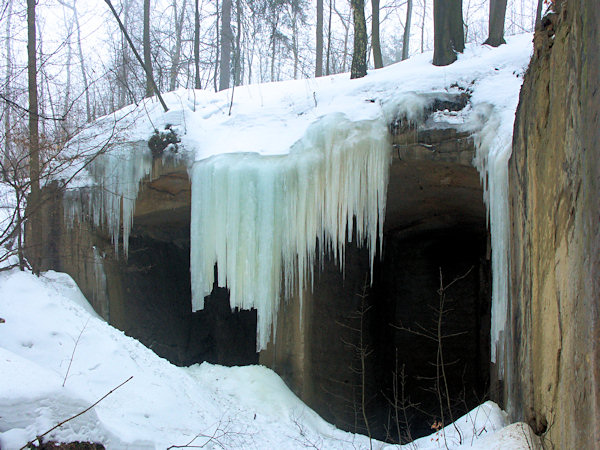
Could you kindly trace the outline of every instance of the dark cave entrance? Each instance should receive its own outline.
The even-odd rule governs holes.
[[[129,257],[126,265],[121,266],[124,292],[111,298],[127,297],[125,301],[114,301],[110,306],[110,323],[136,338],[155,352],[175,364],[185,366],[206,361],[211,363],[229,366],[255,364],[259,362],[256,350],[256,311],[231,311],[227,289],[214,287],[212,293],[205,298],[205,309],[192,313],[191,306],[189,210],[181,212],[173,212],[168,226],[163,225],[163,219],[146,216],[136,221],[129,242]]]
[[[363,413],[364,408],[372,437],[393,442],[407,442],[408,427],[413,439],[433,432],[431,425],[442,420],[438,397],[436,362],[438,357],[437,324],[439,304],[440,269],[444,285],[452,284],[446,292],[445,310],[442,319],[442,353],[445,363],[452,418],[456,419],[489,397],[489,351],[491,280],[486,213],[478,174],[470,163],[472,141],[453,136],[431,149],[414,145],[404,154],[400,145],[391,167],[382,255],[374,266],[373,284],[369,286],[368,252],[350,243],[347,248],[344,277],[332,261],[326,261],[318,274],[311,300],[308,358],[310,380],[303,388],[305,401],[327,420],[346,430],[367,433]],[[395,403],[399,406],[402,400],[402,368],[404,372],[404,401],[417,405],[404,411],[399,407],[400,425],[396,425]],[[444,424],[451,422],[443,391]],[[361,362],[361,340],[368,355]],[[396,327],[409,328],[418,333],[411,333]],[[361,405],[364,385],[365,406]]]
[[[380,426],[374,430],[379,437],[399,441],[408,439],[407,420],[413,438],[429,434],[433,431],[431,425],[436,421],[448,424],[482,402],[486,397],[489,384],[490,270],[487,258],[487,234],[485,230],[468,227],[455,227],[448,229],[433,230],[407,235],[400,231],[387,233],[384,242],[384,256],[376,268],[371,294],[372,316],[368,321],[373,348],[371,367],[373,372],[372,381],[373,414]],[[401,440],[397,435],[396,420],[401,423]],[[411,405],[405,410],[401,407],[396,418],[396,406]],[[447,408],[446,383],[451,407]],[[438,370],[443,357],[445,371]],[[437,350],[441,341],[441,353]],[[444,406],[440,410],[440,398]]]
[[[304,389],[307,403],[325,418],[343,429],[367,434],[363,412],[362,395],[364,382],[366,416],[372,437],[393,442],[406,442],[409,430],[412,439],[432,433],[431,425],[441,418],[436,382],[444,380],[436,378],[437,340],[398,329],[403,326],[422,334],[437,334],[440,276],[441,269],[444,285],[452,284],[445,292],[445,306],[440,328],[444,337],[442,347],[450,396],[452,418],[456,419],[485,400],[489,384],[490,270],[486,256],[488,236],[485,227],[454,226],[412,233],[393,229],[385,234],[383,257],[375,266],[373,285],[369,286],[367,275],[369,271],[365,251],[349,244],[346,256],[346,273],[344,278],[332,261],[327,262],[317,281],[312,299],[310,337],[310,389]],[[402,411],[402,370],[404,375],[404,401],[416,404]],[[443,395],[445,424],[450,422]],[[399,439],[395,406],[399,407]],[[409,423],[407,428],[404,411]]]

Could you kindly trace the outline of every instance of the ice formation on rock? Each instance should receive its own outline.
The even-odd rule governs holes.
[[[89,164],[87,168],[95,184],[90,187],[65,191],[65,212],[67,224],[72,224],[74,220],[82,220],[84,215],[96,226],[104,226],[110,234],[117,253],[119,245],[119,239],[122,227],[122,239],[124,252],[126,257],[128,253],[128,241],[133,222],[133,214],[141,180],[150,174],[152,169],[152,156],[145,140],[131,143],[122,143],[111,146],[107,151],[96,156]]]
[[[480,105],[475,113],[483,117],[483,125],[479,131],[474,134],[476,153],[473,163],[479,172],[484,192],[484,201],[487,208],[492,251],[492,300],[491,323],[491,360],[498,365],[499,374],[504,373],[504,347],[502,341],[502,336],[506,328],[508,309],[508,270],[509,230],[510,222],[508,198],[508,162],[512,152],[512,125],[514,119],[501,117],[491,105]]]
[[[312,286],[314,262],[329,251],[343,270],[345,244],[355,233],[359,244],[366,242],[372,267],[377,249],[377,238],[381,245],[391,150],[386,123],[383,119],[351,122],[341,112],[323,117],[308,128],[306,135],[292,147],[288,155],[264,156],[256,154],[224,154],[195,162],[191,170],[192,188],[191,245],[192,310],[203,309],[204,299],[212,290],[216,264],[218,271],[217,281],[219,286],[229,288],[231,308],[257,309],[257,349],[265,349],[277,318],[280,294],[289,295],[297,289],[301,299],[303,290]]]

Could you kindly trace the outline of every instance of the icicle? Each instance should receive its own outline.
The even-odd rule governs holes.
[[[314,264],[329,249],[339,264],[343,266],[346,235],[352,236],[352,219],[356,217],[356,234],[359,244],[367,243],[372,268],[375,259],[377,238],[382,239],[390,155],[387,126],[384,119],[351,123],[343,114],[334,114],[323,118],[309,128],[305,136],[293,146],[289,154],[282,156],[261,156],[257,154],[225,154],[196,162],[191,170],[192,186],[191,245],[192,310],[203,309],[204,297],[210,294],[214,280],[214,264],[218,269],[218,286],[229,288],[231,308],[257,309],[257,347],[260,351],[266,347],[277,320],[280,294],[291,294],[295,287],[301,296],[305,288],[312,287]],[[317,239],[319,251],[316,255]]]
[[[490,105],[481,105],[476,113],[483,117],[485,121],[481,130],[475,133],[476,155],[473,163],[479,172],[484,191],[484,201],[487,208],[492,250],[492,300],[491,323],[491,361],[497,364],[500,375],[504,374],[504,348],[501,336],[505,333],[508,313],[508,271],[509,229],[510,224],[508,194],[508,164],[512,151],[512,125],[515,117],[502,118]]]
[[[145,141],[114,145],[106,152],[95,157],[90,163],[87,169],[96,184],[91,187],[65,192],[65,216],[68,226],[71,226],[75,218],[81,222],[85,214],[91,216],[92,223],[96,226],[105,226],[110,234],[117,253],[122,227],[122,239],[125,256],[128,256],[128,241],[133,222],[133,214],[141,180],[152,172],[152,157]]]

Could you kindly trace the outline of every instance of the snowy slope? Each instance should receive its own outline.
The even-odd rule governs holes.
[[[324,421],[297,398],[274,372],[261,366],[236,367],[228,368],[205,363],[187,368],[173,366],[133,339],[103,322],[92,310],[72,279],[66,274],[47,272],[38,277],[16,270],[0,274],[0,315],[6,322],[0,324],[0,449],[18,449],[31,439],[88,407],[127,379],[132,378],[89,411],[52,432],[47,438],[59,441],[85,440],[103,443],[109,449],[163,449],[173,445],[208,445],[204,448],[259,449],[288,449],[312,447],[327,449],[369,449],[369,438],[340,431]],[[480,448],[529,448],[526,428],[506,428],[504,415],[495,404],[488,402],[457,421],[464,446]],[[430,449],[445,448],[441,432],[418,440],[406,448]],[[448,426],[446,440],[450,448],[462,448],[454,426]],[[395,448],[379,442],[373,442],[373,448]]]
[[[431,53],[425,53],[398,64],[374,71],[359,80],[349,80],[347,74],[311,79],[245,86],[217,93],[181,90],[164,95],[170,110],[165,114],[156,99],[145,100],[104,118],[72,142],[71,150],[100,148],[114,137],[130,143],[114,145],[112,151],[99,157],[78,175],[77,185],[94,184],[99,187],[82,200],[77,192],[69,197],[72,220],[83,216],[87,207],[96,224],[105,223],[117,247],[121,230],[125,254],[140,180],[151,172],[152,162],[143,144],[155,129],[173,128],[183,140],[177,155],[188,163],[192,185],[191,251],[192,309],[202,309],[204,297],[213,289],[215,263],[218,268],[218,285],[230,288],[231,308],[257,309],[257,350],[265,348],[276,322],[281,293],[311,287],[313,263],[329,250],[343,265],[346,230],[352,235],[352,217],[357,217],[357,239],[369,249],[372,265],[378,238],[382,239],[390,148],[385,128],[396,118],[416,122],[437,94],[471,92],[470,106],[454,120],[475,134],[478,149],[474,164],[480,171],[490,218],[493,281],[492,358],[502,370],[503,354],[496,355],[498,341],[506,322],[508,226],[507,169],[514,118],[522,77],[531,55],[531,34],[509,37],[508,44],[495,48],[471,44],[450,67],[431,66]]]

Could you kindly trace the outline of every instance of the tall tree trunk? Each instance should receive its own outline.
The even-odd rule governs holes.
[[[407,0],[407,11],[405,24],[404,29],[403,37],[402,56],[402,60],[408,59],[409,55],[410,34],[411,26],[412,12],[413,0]]]
[[[85,67],[85,62],[82,47],[81,30],[78,18],[78,15],[76,7],[76,0],[73,0],[72,8],[74,20],[77,31],[78,57],[79,55],[82,78],[84,84],[86,107],[86,120],[88,123],[91,122],[92,118],[90,102],[89,84]]]
[[[8,101],[12,101],[12,66],[13,62],[12,57],[12,38],[11,34],[12,0],[8,0],[6,20],[6,67],[5,78],[4,95]],[[12,139],[12,131],[11,112],[12,108],[9,104],[4,109],[4,127],[5,131],[4,140],[4,152],[1,156],[3,161],[7,160],[11,157]]]
[[[270,80],[271,82],[276,81],[275,76],[275,63],[277,51],[276,50],[277,38],[276,40],[278,21],[278,17],[277,20],[273,23],[271,33],[272,50],[271,53],[271,66],[270,64],[271,69]]]
[[[332,5],[335,0],[329,0],[329,12],[328,23],[327,42],[326,63],[325,72],[326,70],[326,75],[330,75],[330,71],[331,69],[330,65],[331,49],[331,35],[332,29],[331,31],[332,23]]]
[[[316,58],[315,73],[315,77],[321,77],[323,74],[323,14],[323,0],[317,0],[317,8],[316,31]]]
[[[73,30],[74,18],[72,20],[68,20],[66,11],[63,4],[63,17],[66,24],[68,24],[66,32],[67,32],[66,43],[67,51],[65,69],[66,67],[66,75],[64,87],[64,94],[63,113],[62,111],[63,118],[65,118],[70,108],[71,94],[71,77],[72,53],[72,45],[71,38]]]
[[[298,9],[294,4],[291,5],[292,27],[292,47],[294,63],[293,64],[293,78],[297,80],[298,74],[299,59],[298,32],[298,27],[297,23]],[[321,59],[322,62],[322,56]]]
[[[465,47],[464,30],[464,25],[462,13],[462,0],[448,0],[451,5],[448,18],[450,25],[450,35],[452,46],[455,52],[463,53]]]
[[[380,18],[379,20],[380,13],[379,0],[371,0],[372,8],[372,31],[371,35],[372,43],[372,49],[374,61],[374,65],[375,69],[382,68],[383,64],[381,49],[380,36]]]
[[[426,16],[427,8],[427,0],[423,0],[423,11],[421,27],[421,53],[424,53],[424,33]]]
[[[234,71],[234,86],[239,86],[241,83],[241,59],[242,55],[241,46],[242,24],[242,9],[241,0],[236,0],[236,19],[237,23],[236,44],[235,52]]]
[[[218,80],[220,57],[221,47],[220,32],[219,27],[220,19],[219,0],[215,0],[216,6],[215,4],[216,12],[216,21],[215,28],[216,32],[215,35],[216,43],[215,60],[213,81],[215,92],[218,91],[218,85],[217,78]]]
[[[39,274],[41,262],[42,225],[39,210],[41,202],[40,179],[39,138],[38,91],[37,81],[36,22],[36,0],[27,0],[27,12],[28,34],[27,44],[28,56],[28,85],[29,107],[29,172],[31,185],[29,199],[29,220],[31,224],[31,235],[29,241],[31,247],[33,273]]]
[[[174,47],[170,73],[169,90],[172,91],[176,89],[177,78],[179,74],[179,69],[181,54],[182,32],[184,15],[186,6],[186,0],[182,1],[181,10],[178,17],[177,10],[177,2],[174,0],[173,2],[175,26],[175,49]]]
[[[144,0],[143,9],[143,41],[144,63],[146,71],[146,88],[145,97],[151,97],[154,93],[152,78],[151,52],[150,43],[150,0]]]
[[[232,43],[231,18],[232,0],[222,0],[221,27],[221,46],[220,59],[219,82],[219,90],[224,90],[229,88],[230,84],[230,76],[231,66],[230,62]]]
[[[462,52],[464,49],[464,37],[462,17],[462,0],[434,0],[434,49],[433,64],[438,66],[449,65],[457,59],[456,52]]]
[[[354,46],[352,58],[351,73],[351,79],[363,77],[367,75],[367,42],[366,23],[364,11],[364,0],[351,0],[351,4],[354,18]]]
[[[491,46],[496,47],[506,43],[504,39],[504,28],[507,0],[490,0],[489,15],[489,32],[487,40],[483,43]]]
[[[118,96],[117,107],[120,108],[128,104],[129,78],[129,67],[130,61],[128,44],[124,34],[123,35],[121,41],[121,50],[119,55],[121,62],[118,74]],[[129,20],[129,12],[131,4],[130,0],[125,0],[123,3],[123,26],[126,30]]]
[[[200,70],[200,21],[199,0],[195,0],[194,25],[194,62],[195,76],[194,89],[201,89]]]

